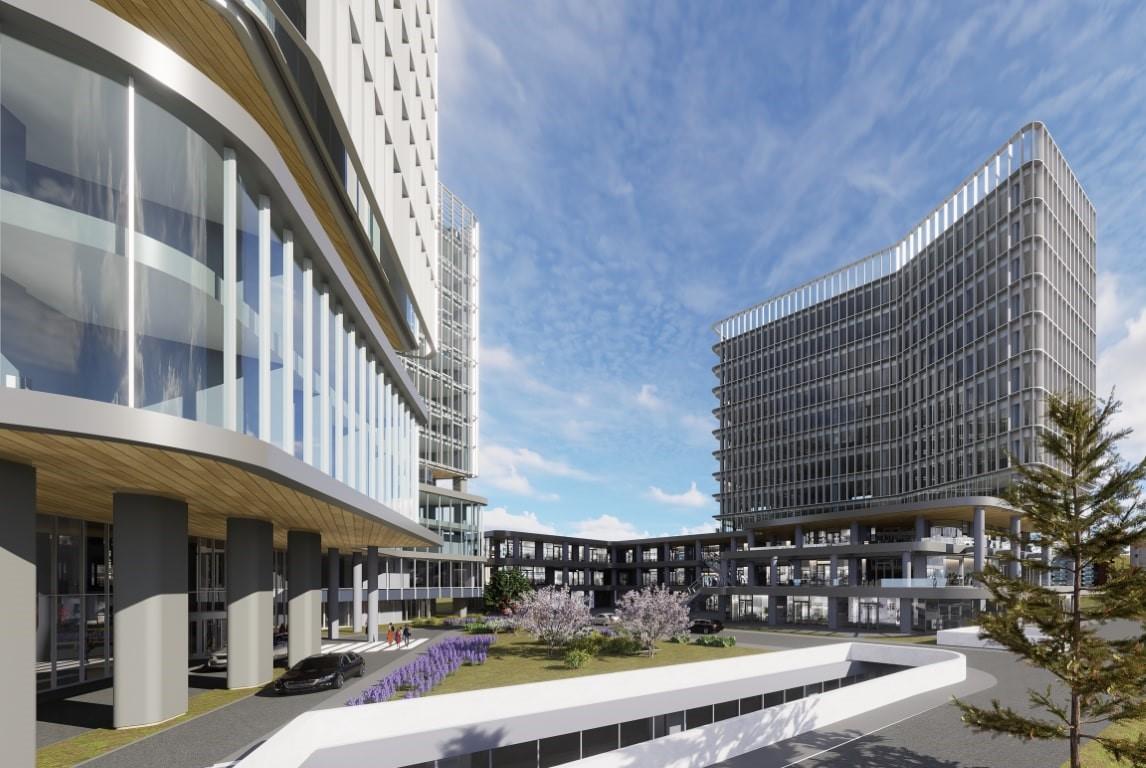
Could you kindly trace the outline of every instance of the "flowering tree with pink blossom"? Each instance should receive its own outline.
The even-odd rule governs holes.
[[[638,640],[650,657],[656,651],[656,641],[669,639],[689,630],[688,592],[674,591],[663,585],[656,586],[625,592],[618,601],[616,610],[620,626]]]
[[[566,645],[580,633],[590,626],[591,620],[589,607],[584,595],[572,593],[569,589],[550,586],[524,594],[514,609],[514,622],[521,628],[535,636],[546,644],[548,655],[553,656],[556,650]]]

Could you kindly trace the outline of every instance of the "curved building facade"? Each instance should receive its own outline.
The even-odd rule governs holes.
[[[0,647],[25,669],[1,720],[18,766],[32,763],[34,692],[107,677],[115,680],[115,725],[155,723],[186,711],[186,655],[229,646],[231,686],[255,685],[270,679],[272,625],[288,624],[292,660],[318,650],[322,580],[336,589],[353,553],[362,552],[374,579],[371,617],[377,619],[378,547],[436,547],[440,538],[418,523],[418,436],[428,412],[400,356],[430,354],[438,345],[437,10],[433,0],[394,3],[234,0],[141,3],[130,0],[0,1],[0,462],[2,473],[0,571],[12,579],[12,619],[0,633]],[[198,622],[199,602],[215,607],[216,620]],[[147,661],[131,668],[113,662],[122,653]]]
[[[1044,125],[1034,122],[1022,128],[896,244],[717,323],[716,398],[719,520],[726,531],[743,531],[745,551],[739,583],[771,596],[768,609],[792,620],[835,620],[843,606],[826,587],[869,587],[869,598],[889,597],[881,622],[917,627],[960,621],[963,614],[942,613],[936,599],[928,609],[899,603],[917,593],[881,593],[879,588],[920,589],[919,597],[939,597],[940,588],[973,588],[973,574],[997,554],[1022,540],[1022,521],[998,499],[1011,477],[1010,462],[1041,462],[1039,439],[1048,393],[1093,394],[1095,386],[1096,215],[1089,199]],[[862,623],[861,590],[851,590],[847,616]],[[787,610],[777,596],[803,603],[799,611]],[[747,610],[764,613],[762,596]]]

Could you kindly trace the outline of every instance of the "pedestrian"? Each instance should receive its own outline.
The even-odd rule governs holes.
[[[397,629],[393,623],[389,624],[388,637],[389,644],[397,645],[399,641],[399,634]]]
[[[403,628],[402,634],[405,645],[408,647],[411,639],[412,634],[408,625]]]

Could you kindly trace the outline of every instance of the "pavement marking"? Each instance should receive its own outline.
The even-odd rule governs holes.
[[[411,641],[408,645],[398,644],[389,644],[384,640],[372,642],[332,642],[321,645],[321,652],[325,653],[338,652],[349,652],[366,653],[389,652],[412,649],[425,642],[427,638],[419,638]]]

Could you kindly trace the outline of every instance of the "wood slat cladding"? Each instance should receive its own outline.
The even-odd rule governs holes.
[[[394,349],[406,349],[406,344],[383,300],[376,290],[374,280],[352,246],[330,204],[303,158],[303,153],[287,129],[284,120],[294,118],[281,115],[234,30],[216,9],[203,0],[92,0],[164,44],[207,76],[244,108],[272,140]]]
[[[178,498],[188,502],[190,535],[226,539],[226,517],[237,516],[263,519],[273,522],[275,546],[285,548],[287,529],[320,531],[323,545],[350,551],[373,545],[382,547],[425,546],[424,542],[387,526],[225,461],[156,447],[67,435],[0,428],[0,457],[37,467],[37,509],[42,513],[111,523],[113,492],[135,492]]]

